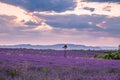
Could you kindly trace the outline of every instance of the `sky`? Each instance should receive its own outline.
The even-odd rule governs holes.
[[[69,44],[67,43],[84,45],[95,46],[118,46],[120,43],[120,0],[0,0],[0,45],[8,45],[23,44],[44,45],[58,44],[60,43]]]

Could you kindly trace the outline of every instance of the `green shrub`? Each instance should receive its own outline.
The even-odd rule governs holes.
[[[10,75],[13,79],[14,77],[19,75],[19,72],[15,70],[8,70],[6,71],[9,77]]]
[[[98,55],[95,55],[94,58],[103,58],[105,56],[101,54]]]
[[[95,58],[108,59],[116,59],[114,60],[120,59],[120,51],[116,51],[118,52],[109,53],[96,55],[93,57]]]
[[[42,67],[41,69],[40,67],[40,72],[47,73],[51,71],[47,68]]]
[[[0,80],[5,80],[5,78],[1,76],[0,75]]]
[[[120,52],[118,51],[119,52],[115,52],[111,54],[114,60],[115,59],[120,59]]]

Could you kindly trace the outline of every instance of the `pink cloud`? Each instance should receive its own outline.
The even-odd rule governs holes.
[[[93,22],[89,21],[88,23],[89,25],[93,25]]]
[[[108,28],[104,25],[108,22],[105,21],[103,21],[97,24],[95,25],[100,28],[104,29]]]

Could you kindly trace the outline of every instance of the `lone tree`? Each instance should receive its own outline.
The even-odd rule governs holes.
[[[64,57],[67,57],[66,54],[67,45],[65,45],[61,48],[64,48]]]

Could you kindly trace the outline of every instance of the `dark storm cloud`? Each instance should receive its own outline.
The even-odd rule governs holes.
[[[72,0],[12,0],[14,1],[8,0],[2,0],[0,1],[6,3],[11,4],[17,6],[19,6],[29,11],[53,11],[60,12],[65,11],[69,9],[73,9],[75,6],[76,5],[74,1]]]
[[[82,1],[94,2],[120,2],[120,0],[84,0]]]
[[[120,25],[119,21],[120,23],[120,19],[119,17],[117,18],[118,17],[112,18],[108,18],[107,16],[103,15],[91,15],[93,16],[85,15],[79,15],[81,16],[73,15],[66,15],[62,16],[64,15],[45,16],[42,15],[41,17],[40,15],[38,16],[43,18],[46,19],[46,23],[54,27],[59,28],[67,28],[69,29],[74,28],[80,31],[82,30],[86,30],[85,29],[92,32],[104,32],[108,33],[109,36],[120,37]],[[96,25],[98,24],[102,24],[103,27],[100,27]],[[105,21],[106,21],[106,23],[101,23]],[[92,22],[92,24],[89,24],[89,22]],[[96,35],[95,33],[94,35]]]

